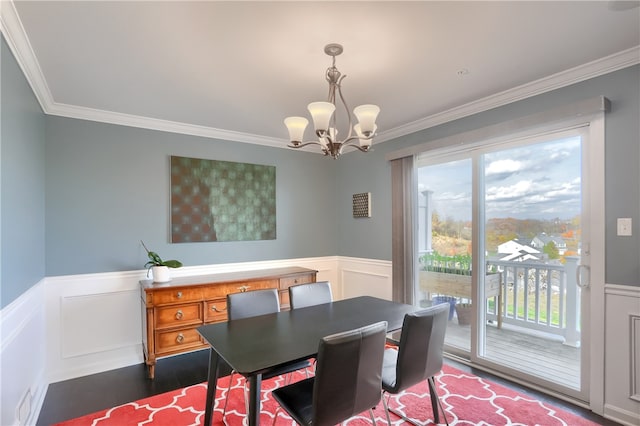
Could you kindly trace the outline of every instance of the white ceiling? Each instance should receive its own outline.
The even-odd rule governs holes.
[[[307,103],[326,99],[328,87],[323,74],[332,61],[322,52],[327,43],[336,42],[344,45],[344,53],[337,57],[337,67],[344,75],[343,92],[351,108],[363,103],[377,103],[382,109],[378,122],[380,141],[546,91],[640,62],[640,2],[602,1],[390,2],[152,1],[2,1],[2,29],[46,113],[270,145],[283,145],[288,135],[282,121],[287,115],[307,115]]]

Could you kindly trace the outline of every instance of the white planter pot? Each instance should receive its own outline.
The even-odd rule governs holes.
[[[171,277],[168,266],[154,266],[150,269],[152,269],[153,281],[157,283],[161,283],[171,281]]]

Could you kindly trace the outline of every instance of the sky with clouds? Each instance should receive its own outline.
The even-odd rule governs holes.
[[[548,219],[570,219],[579,214],[581,201],[580,136],[506,149],[484,154],[486,213],[487,218]],[[432,198],[434,209],[442,219],[471,220],[471,185],[472,179],[471,160],[461,160],[452,162],[418,168],[419,191],[429,190],[433,191]]]

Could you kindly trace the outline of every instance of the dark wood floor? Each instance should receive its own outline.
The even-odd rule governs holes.
[[[148,380],[145,365],[141,364],[52,384],[49,387],[36,425],[49,425],[150,396],[166,392],[206,381],[208,366],[208,350],[204,350],[159,360],[156,369],[154,380]],[[460,370],[473,373],[555,405],[573,413],[605,426],[619,426],[618,423],[612,422],[581,408],[527,389],[504,380],[470,368],[456,361],[446,361]]]

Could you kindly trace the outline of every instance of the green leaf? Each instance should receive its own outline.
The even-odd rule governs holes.
[[[163,262],[163,266],[166,266],[172,268],[178,268],[183,266],[181,262],[177,260],[168,260]]]
[[[155,252],[149,250],[141,239],[141,242],[146,251],[148,255],[149,261],[143,266],[146,268],[150,268],[153,266],[166,266],[172,268],[178,268],[184,266],[181,262],[177,260],[171,260],[163,261],[159,255]]]

